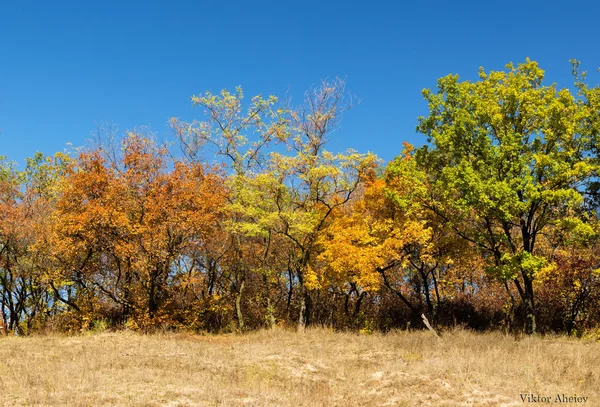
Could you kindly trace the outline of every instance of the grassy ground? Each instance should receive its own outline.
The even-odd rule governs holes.
[[[447,334],[439,341],[426,332],[361,335],[312,329],[302,334],[276,330],[240,335],[203,336],[180,334],[156,335],[139,335],[125,332],[67,337],[54,336],[19,338],[0,338],[0,405],[97,406],[470,406],[519,406],[523,405],[600,406],[600,343],[559,338],[527,338],[520,340],[498,334],[477,334],[460,331]],[[587,397],[586,403],[528,403],[522,401],[520,394],[532,394],[542,396],[575,395]]]

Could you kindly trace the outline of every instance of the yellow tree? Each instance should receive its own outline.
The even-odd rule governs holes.
[[[361,287],[368,292],[377,293],[383,285],[404,303],[414,316],[420,315],[421,301],[425,306],[425,312],[435,320],[436,312],[442,300],[443,288],[440,276],[455,262],[453,258],[459,251],[443,226],[435,221],[424,203],[429,193],[424,175],[417,167],[412,154],[413,148],[406,143],[403,153],[389,164],[383,177],[370,181],[360,199],[354,201],[327,229],[320,242],[323,248],[320,258],[326,262],[329,276],[340,282]]]
[[[341,80],[323,82],[320,87],[307,91],[305,104],[291,111],[289,115],[290,136],[287,143],[289,154],[272,152],[266,170],[258,180],[256,187],[262,190],[265,198],[253,204],[258,215],[260,227],[287,240],[287,267],[297,281],[298,317],[298,329],[303,331],[311,315],[311,291],[321,287],[315,263],[319,252],[319,239],[337,212],[352,199],[362,182],[372,174],[377,161],[373,154],[360,154],[354,151],[334,155],[325,148],[328,137],[338,126],[342,112],[349,107],[344,101],[344,85]]]

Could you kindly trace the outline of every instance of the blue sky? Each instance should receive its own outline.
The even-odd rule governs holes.
[[[347,81],[347,89],[360,98],[361,104],[346,114],[341,129],[332,137],[331,150],[341,150],[351,147],[361,151],[373,151],[387,161],[399,153],[403,140],[420,145],[425,138],[415,133],[417,117],[428,112],[420,90],[435,86],[436,78],[455,72],[465,79],[475,79],[479,65],[497,71],[507,63],[523,61],[527,56],[540,62],[549,82],[556,82],[562,87],[572,87],[569,58],[578,58],[589,73],[590,83],[600,82],[597,70],[600,65],[598,18],[600,7],[596,1],[563,2],[553,1],[440,1],[418,2],[386,1],[254,1],[72,1],[4,1],[0,6],[0,153],[23,166],[24,158],[39,150],[47,154],[63,149],[69,141],[76,146],[84,145],[99,123],[114,123],[122,130],[148,125],[161,138],[168,134],[167,120],[174,116],[186,119],[201,118],[201,111],[191,107],[190,96],[208,90],[215,92],[241,85],[246,94],[283,95],[289,89],[295,101],[300,101],[303,91],[323,78],[344,77]]]

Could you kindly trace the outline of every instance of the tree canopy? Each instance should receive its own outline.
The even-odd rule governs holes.
[[[428,138],[425,146],[398,145],[398,157],[385,165],[372,152],[331,151],[328,142],[353,104],[341,80],[325,81],[307,91],[300,106],[281,102],[276,96],[244,98],[242,88],[192,96],[192,103],[205,115],[194,121],[170,120],[174,138],[165,143],[142,131],[130,131],[114,142],[100,141],[88,147],[51,156],[36,153],[21,172],[5,159],[0,160],[0,333],[24,335],[37,330],[79,331],[104,327],[150,330],[157,328],[226,331],[289,325],[302,330],[311,323],[365,332],[431,325],[440,328],[462,325],[477,329],[594,335],[600,324],[599,177],[600,87],[588,85],[577,61],[572,61],[574,87],[571,91],[544,82],[544,72],[535,61],[528,60],[500,71],[480,71],[477,81],[461,81],[457,74],[439,78],[436,90],[423,90],[429,113],[418,119],[417,131]]]

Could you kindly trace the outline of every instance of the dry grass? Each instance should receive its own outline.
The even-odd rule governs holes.
[[[144,336],[131,333],[109,333],[71,337],[0,338],[0,397],[2,405],[95,406],[432,406],[524,406],[519,393],[583,395],[589,398],[585,404],[555,404],[570,405],[600,406],[600,343],[559,338],[526,338],[520,341],[497,334],[477,334],[461,331],[447,334],[439,341],[426,332],[361,335],[313,329],[302,334],[277,330],[257,332],[245,335],[201,336],[178,334]]]

